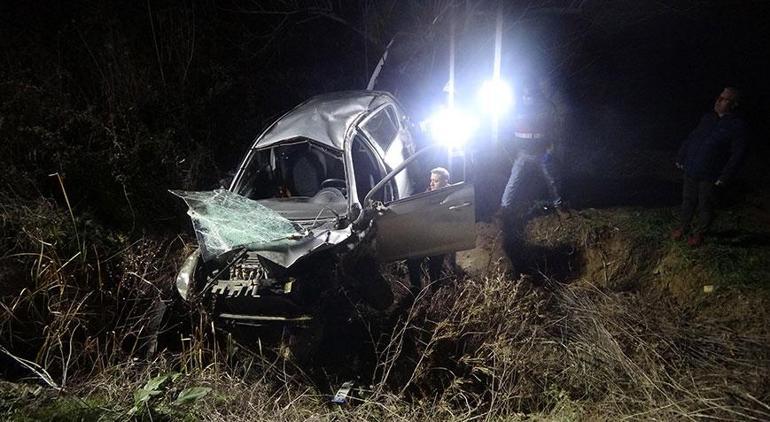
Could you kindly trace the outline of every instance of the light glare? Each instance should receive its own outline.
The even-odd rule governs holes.
[[[475,131],[478,125],[477,121],[471,116],[456,108],[442,108],[433,114],[428,120],[428,126],[430,134],[434,141],[442,144],[450,148],[461,148],[471,137]]]
[[[486,113],[498,116],[506,112],[511,106],[513,102],[513,97],[511,88],[504,80],[498,79],[492,79],[484,82],[479,92],[479,100],[484,111]]]

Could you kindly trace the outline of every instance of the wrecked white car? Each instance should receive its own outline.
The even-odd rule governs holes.
[[[407,166],[421,154],[415,154],[408,119],[395,99],[388,92],[352,91],[317,96],[301,104],[280,118],[259,135],[241,163],[229,188],[206,192],[172,192],[186,201],[200,247],[185,260],[176,281],[181,297],[189,301],[202,300],[217,321],[231,324],[257,326],[273,322],[307,321],[316,316],[325,299],[343,290],[347,293],[358,291],[361,298],[376,308],[387,307],[393,299],[390,288],[379,273],[379,263],[420,256],[433,255],[472,248],[474,244],[474,194],[472,184],[460,183],[435,191],[414,194]]]

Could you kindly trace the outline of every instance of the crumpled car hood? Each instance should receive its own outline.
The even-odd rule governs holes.
[[[328,223],[306,231],[277,212],[255,201],[223,189],[211,191],[185,191],[173,190],[169,192],[184,200],[189,208],[187,213],[191,219],[203,260],[208,261],[224,253],[239,248],[244,248],[285,267],[289,267],[299,259],[313,252],[333,246],[350,237],[351,231],[350,226],[344,229],[334,229],[333,224]]]

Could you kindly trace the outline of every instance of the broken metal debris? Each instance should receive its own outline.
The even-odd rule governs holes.
[[[353,381],[348,381],[343,383],[334,396],[331,400],[331,403],[340,405],[348,403],[351,397],[351,392],[354,385]]]

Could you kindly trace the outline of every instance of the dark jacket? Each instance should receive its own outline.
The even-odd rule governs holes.
[[[517,148],[526,153],[536,155],[542,155],[552,146],[554,139],[554,135],[556,123],[555,118],[555,107],[553,103],[541,95],[534,95],[532,101],[527,103],[523,102],[517,105],[512,121],[513,139]]]
[[[746,146],[746,127],[744,121],[737,114],[726,114],[720,118],[716,112],[709,112],[702,117],[699,124],[690,134],[683,143],[678,154],[677,162],[684,165],[686,175],[693,178],[713,182],[717,180],[728,181],[734,174],[744,155]]]

